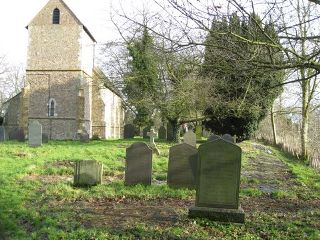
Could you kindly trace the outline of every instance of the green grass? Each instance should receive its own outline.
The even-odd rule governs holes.
[[[76,141],[53,141],[38,148],[29,148],[27,143],[10,142],[0,143],[0,239],[192,239],[320,239],[319,227],[320,210],[316,207],[319,202],[319,173],[311,169],[292,157],[288,156],[276,149],[272,148],[273,153],[272,157],[277,158],[286,163],[291,174],[290,187],[281,179],[273,179],[271,184],[277,184],[281,187],[269,195],[260,191],[258,185],[271,182],[253,177],[242,176],[241,180],[244,185],[240,191],[240,201],[246,212],[246,224],[230,224],[214,222],[204,219],[188,219],[187,214],[188,208],[195,202],[195,191],[186,189],[171,189],[166,184],[169,147],[174,144],[161,141],[158,145],[160,156],[153,155],[153,181],[151,186],[124,186],[125,148],[139,139],[130,140],[94,141],[84,145]],[[103,163],[105,184],[90,188],[76,188],[72,186],[73,166],[74,161],[93,159]],[[243,150],[242,166],[243,171],[251,171],[253,162],[261,157],[265,157],[264,153],[252,147],[252,143],[248,141],[240,144]]]

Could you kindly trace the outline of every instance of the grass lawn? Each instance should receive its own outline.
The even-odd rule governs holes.
[[[320,239],[320,173],[302,164],[297,160],[273,148],[249,141],[240,144],[243,150],[240,202],[246,214],[246,224],[219,223],[203,219],[188,219],[188,208],[195,202],[195,191],[184,189],[171,189],[166,186],[166,178],[169,148],[172,144],[159,141],[160,156],[153,156],[153,179],[152,186],[124,186],[125,148],[140,138],[133,140],[92,141],[86,145],[75,141],[53,141],[38,148],[29,148],[27,143],[10,142],[0,143],[0,239],[141,239]],[[92,159],[104,163],[104,184],[90,188],[76,188],[72,187],[74,161]]]

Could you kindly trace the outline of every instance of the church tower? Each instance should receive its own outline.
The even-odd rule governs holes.
[[[25,112],[26,123],[36,119],[42,124],[43,132],[48,134],[51,139],[70,139],[74,138],[78,130],[85,130],[89,133],[92,133],[91,110],[92,97],[91,89],[92,73],[94,61],[94,49],[96,41],[88,30],[64,2],[63,0],[50,0],[46,5],[34,18],[27,27],[29,34],[28,57],[27,61],[26,78],[28,85],[28,93],[24,97],[26,101],[23,112]]]

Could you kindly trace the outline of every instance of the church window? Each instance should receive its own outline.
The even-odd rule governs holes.
[[[53,24],[60,24],[60,10],[57,8],[55,8],[53,12]]]
[[[49,102],[48,107],[48,111],[49,117],[53,117],[56,116],[56,103],[55,99],[50,99]]]

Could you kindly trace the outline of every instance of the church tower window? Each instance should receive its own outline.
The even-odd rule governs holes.
[[[57,8],[55,8],[53,12],[53,24],[60,24],[60,10]]]
[[[55,99],[51,99],[49,100],[48,109],[48,113],[49,117],[53,117],[56,116],[56,103]]]

